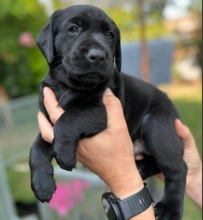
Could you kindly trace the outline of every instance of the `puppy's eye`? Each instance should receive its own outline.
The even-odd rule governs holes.
[[[77,34],[78,32],[78,27],[76,26],[71,26],[73,27],[69,28],[68,32],[71,34]]]
[[[114,39],[114,37],[115,37],[113,32],[111,31],[110,30],[107,34],[107,38],[110,39]]]

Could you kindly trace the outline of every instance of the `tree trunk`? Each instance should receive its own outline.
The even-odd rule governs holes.
[[[141,32],[141,63],[140,68],[143,78],[144,81],[149,82],[150,82],[150,71],[149,56],[147,40],[146,31],[146,26],[145,15],[143,10],[144,0],[139,0],[138,2],[140,9],[140,14]]]

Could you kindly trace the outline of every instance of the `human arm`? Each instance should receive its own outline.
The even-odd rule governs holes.
[[[104,95],[103,102],[106,108],[108,121],[107,129],[92,138],[81,140],[78,147],[77,154],[78,161],[102,178],[107,185],[111,192],[121,199],[124,199],[142,190],[144,186],[140,175],[135,164],[133,146],[124,117],[122,107],[120,101],[114,96],[110,90],[107,90]],[[55,124],[58,119],[64,112],[59,106],[53,93],[50,89],[46,88],[45,91],[45,97],[44,102],[53,124]],[[52,125],[47,120],[44,115],[40,112],[38,116],[41,132],[44,139],[51,143],[54,137]],[[132,218],[131,220],[155,220],[153,208],[151,207],[141,214]]]

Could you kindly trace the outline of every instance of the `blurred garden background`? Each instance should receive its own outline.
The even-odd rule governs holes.
[[[196,140],[199,151],[202,155],[202,0],[196,0],[101,0],[34,0],[30,1],[22,0],[0,0],[0,100],[0,156],[1,160],[0,167],[5,169],[6,175],[1,177],[7,180],[0,182],[0,220],[13,220],[11,219],[1,219],[1,212],[7,211],[1,208],[2,202],[7,204],[7,200],[1,199],[5,190],[9,191],[14,209],[22,218],[34,220],[38,218],[39,211],[36,204],[36,200],[30,188],[30,177],[28,163],[29,150],[38,132],[36,116],[38,110],[37,99],[40,83],[48,71],[47,64],[36,45],[36,39],[39,32],[46,22],[53,11],[62,8],[75,4],[91,4],[103,8],[107,13],[117,24],[121,31],[123,50],[123,70],[127,73],[147,80],[167,92],[177,107],[184,123],[190,127]],[[202,220],[202,212],[186,196],[185,203],[185,212],[183,220]],[[9,187],[3,188],[3,184],[7,181]],[[80,216],[77,220],[87,219]],[[72,220],[74,218],[66,217]]]

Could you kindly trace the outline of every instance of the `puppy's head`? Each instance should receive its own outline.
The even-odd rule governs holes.
[[[56,74],[56,79],[57,77],[57,68],[63,68],[65,76],[59,78],[66,79],[78,85],[78,83],[92,84],[98,84],[102,82],[107,81],[112,78],[115,68],[120,72],[121,70],[121,55],[120,34],[119,30],[115,24],[102,10],[92,6],[83,5],[81,6],[75,6],[65,9],[57,11],[53,14],[48,23],[41,32],[38,38],[38,45],[46,59],[50,67],[52,74]]]

